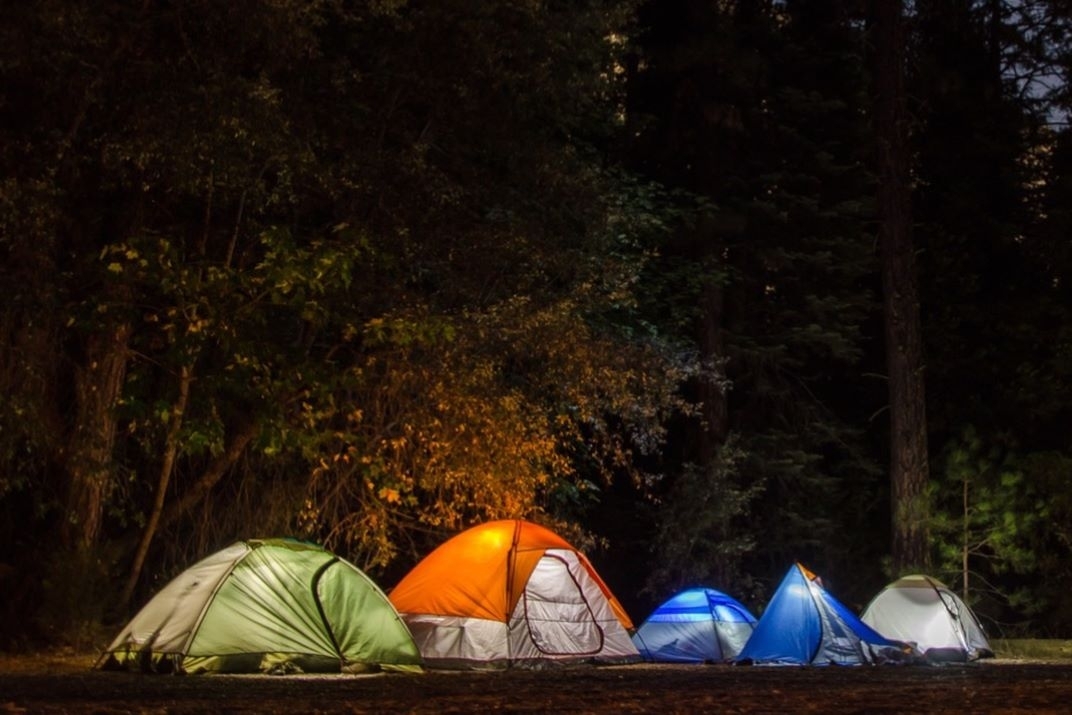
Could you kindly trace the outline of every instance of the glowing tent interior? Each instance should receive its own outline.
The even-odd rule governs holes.
[[[974,613],[963,600],[941,582],[928,576],[915,574],[899,579],[890,584],[871,601],[862,614],[862,621],[887,636],[914,644],[927,660],[934,662],[967,661],[993,656],[993,652],[982,627]]]
[[[756,624],[756,619],[745,606],[726,594],[712,588],[694,588],[681,591],[657,607],[633,635],[633,641],[645,660],[660,662],[702,663],[727,661],[735,658],[749,638]]]

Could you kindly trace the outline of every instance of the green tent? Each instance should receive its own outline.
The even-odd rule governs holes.
[[[159,591],[118,635],[96,664],[102,668],[188,673],[215,672],[360,672],[378,669],[417,670],[422,659],[409,631],[383,592],[355,566],[320,547],[286,538],[240,541],[194,564]]]

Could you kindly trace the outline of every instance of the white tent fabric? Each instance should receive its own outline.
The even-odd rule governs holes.
[[[511,617],[509,625],[512,655],[514,659],[547,658],[573,658],[600,655],[606,658],[636,657],[637,651],[629,636],[612,611],[606,598],[580,562],[575,552],[562,550],[548,550],[535,568]]]
[[[872,600],[862,615],[862,620],[877,631],[890,638],[912,643],[929,661],[967,661],[994,655],[981,625],[972,611],[960,597],[939,581],[928,576],[916,574],[904,577],[890,584]]]
[[[212,594],[231,571],[237,561],[250,550],[244,542],[238,542],[196,563],[170,582],[140,611],[133,617],[115,639],[109,649],[113,649],[124,643],[152,643],[155,649],[162,652],[182,652],[195,631],[204,609]]]

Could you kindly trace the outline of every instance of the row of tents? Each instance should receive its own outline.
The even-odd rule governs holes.
[[[558,662],[724,662],[764,664],[856,664],[969,660],[992,654],[980,624],[965,603],[935,579],[914,575],[893,583],[877,596],[859,618],[827,592],[818,577],[799,564],[792,566],[759,620],[734,598],[710,588],[687,589],[661,604],[638,629],[585,556],[552,531],[524,520],[503,520],[480,525],[458,534],[429,554],[387,595],[356,566],[318,546],[290,539],[243,540],[194,564],[159,591],[120,632],[97,661],[98,667],[156,672],[351,672],[518,665],[535,667]]]

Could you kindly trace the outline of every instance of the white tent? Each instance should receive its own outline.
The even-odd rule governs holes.
[[[929,661],[965,661],[994,656],[982,627],[975,615],[963,600],[942,583],[930,577],[919,574],[906,576],[890,584],[872,600],[862,615],[862,621],[889,638],[912,643]]]

